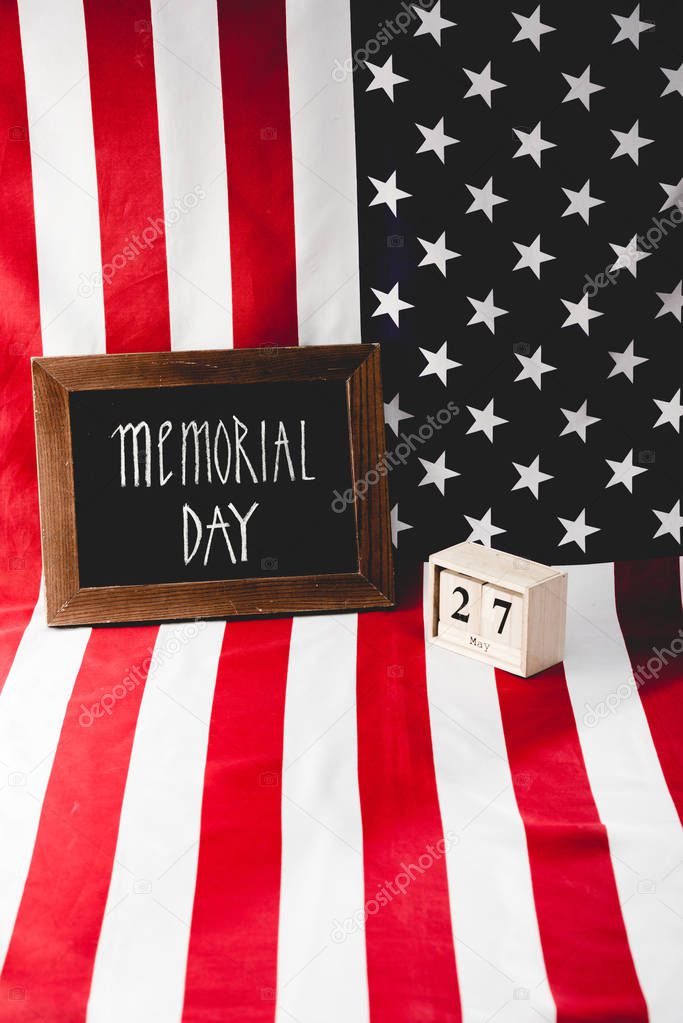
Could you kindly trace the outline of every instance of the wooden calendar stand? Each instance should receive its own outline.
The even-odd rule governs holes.
[[[440,646],[507,670],[523,677],[528,677],[562,660],[564,654],[567,577],[565,572],[477,544],[465,542],[432,554],[429,560],[429,639]]]

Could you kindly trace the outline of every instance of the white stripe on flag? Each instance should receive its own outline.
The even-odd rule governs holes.
[[[636,969],[649,1009],[650,1023],[676,1023],[680,1018],[680,1005],[683,1000],[683,974],[679,966],[683,939],[683,833],[658,760],[617,619],[615,607],[613,564],[570,567],[565,673],[589,778],[600,817],[607,829],[620,901]]]
[[[351,60],[350,6],[348,0],[286,0],[287,36],[293,161],[299,338],[300,344],[357,342],[361,340],[354,111],[352,75],[343,69]],[[342,72],[334,74],[340,65]]]
[[[57,7],[46,0],[18,0],[30,130],[43,355],[95,354],[105,350],[98,205],[83,7],[80,0],[67,0]],[[43,585],[41,593],[0,696],[0,752],[4,776],[0,792],[4,828],[0,843],[0,962],[4,962],[31,861],[46,789],[67,707],[91,632],[88,628],[61,630],[47,628]]]
[[[5,959],[31,860],[43,802],[66,709],[91,631],[87,628],[67,629],[48,629],[45,623],[46,612],[41,587],[41,596],[21,641],[0,697],[0,812],[4,826],[0,838],[0,967]]]
[[[105,338],[98,198],[83,5],[82,0],[18,0],[27,96],[33,181],[43,355],[99,353],[105,351]]]
[[[369,1016],[363,915],[364,897],[361,820],[357,770],[356,691],[357,616],[301,618],[293,622],[286,696],[282,796],[283,851],[278,953],[277,1023],[325,1019],[327,1023],[363,1023]]]
[[[546,1020],[555,1020],[555,1006],[549,991],[535,909],[524,828],[516,804],[507,756],[493,668],[426,642],[427,680],[436,776],[444,833],[448,841],[447,864],[458,973],[464,1023],[483,1023],[501,1011],[501,1020],[528,1020],[531,1007]],[[425,595],[425,622],[428,609]]]
[[[114,868],[95,963],[87,1017],[91,1023],[119,1023],[123,1020],[160,1023],[181,1018],[190,927],[195,886],[208,734],[218,661],[225,627],[224,622],[188,623],[160,627],[138,719],[120,819]]]
[[[153,0],[152,13],[160,147],[165,215],[172,347],[177,350],[232,347],[232,307],[226,166],[216,0],[195,0],[190,4]]]

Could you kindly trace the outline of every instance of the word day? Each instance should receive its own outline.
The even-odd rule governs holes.
[[[118,440],[118,474],[121,488],[197,487],[202,506],[212,505],[214,510],[201,512],[186,501],[178,508],[181,524],[183,562],[187,566],[197,558],[207,567],[211,556],[228,558],[232,565],[249,560],[249,530],[252,518],[262,502],[253,500],[239,509],[232,500],[219,505],[207,489],[223,486],[306,483],[317,479],[308,469],[306,458],[306,419],[300,419],[292,425],[282,420],[259,420],[255,430],[233,415],[228,425],[220,418],[214,423],[195,420],[175,422],[168,419],[154,426],[146,421],[119,423],[111,434],[111,439]]]

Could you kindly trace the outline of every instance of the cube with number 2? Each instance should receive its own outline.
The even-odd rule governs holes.
[[[439,585],[439,629],[444,632],[479,632],[481,621],[481,606],[483,586],[481,582],[456,573],[445,570],[440,574]]]

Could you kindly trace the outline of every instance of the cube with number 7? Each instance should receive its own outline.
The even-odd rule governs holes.
[[[567,577],[565,572],[522,558],[470,543],[463,543],[432,554],[429,564],[429,609],[428,636],[434,643],[525,677],[532,675],[562,660],[564,652]]]
[[[517,649],[521,649],[522,641],[523,598],[521,594],[487,583],[482,587],[482,613],[481,634],[495,643],[499,643]]]

